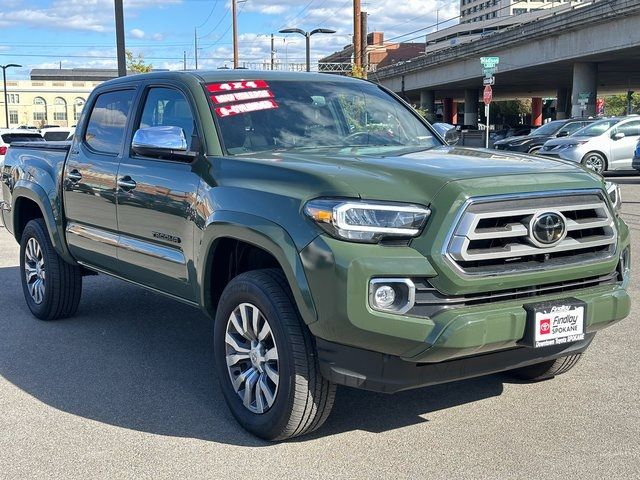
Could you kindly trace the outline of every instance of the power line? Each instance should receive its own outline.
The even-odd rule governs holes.
[[[213,6],[212,7],[208,15],[204,21],[203,23],[196,27],[196,29],[198,29],[204,26],[208,21],[211,17],[214,11],[216,6],[217,6],[218,0],[214,0]]]

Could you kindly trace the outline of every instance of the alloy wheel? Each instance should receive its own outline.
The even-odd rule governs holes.
[[[234,309],[229,318],[227,323],[225,336],[226,360],[228,371],[233,387],[247,409],[256,414],[263,414],[271,408],[275,401],[277,395],[279,380],[279,363],[278,352],[272,330],[266,318],[255,305],[248,303],[242,303]]]
[[[42,303],[44,299],[45,292],[46,272],[44,259],[41,247],[35,238],[30,238],[27,243],[25,251],[24,273],[26,278],[27,288],[32,300],[38,305]]]
[[[598,155],[589,155],[586,159],[584,164],[588,168],[592,170],[597,173],[602,173],[604,169],[604,160]]]

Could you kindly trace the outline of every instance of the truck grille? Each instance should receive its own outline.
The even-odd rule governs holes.
[[[544,196],[493,197],[469,201],[447,242],[446,257],[466,275],[495,275],[559,267],[580,263],[601,261],[610,258],[616,250],[617,234],[614,219],[602,191],[587,191],[583,193],[551,194]],[[564,232],[555,244],[541,245],[532,231],[532,225],[538,217],[547,213],[553,213],[565,226]]]

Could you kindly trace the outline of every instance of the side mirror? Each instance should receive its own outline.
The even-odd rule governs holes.
[[[568,131],[560,131],[559,133],[558,131],[557,137],[567,137],[569,135]]]
[[[617,140],[621,140],[619,139],[625,138],[625,134],[621,132],[616,132],[618,133],[613,134],[612,139]]]
[[[158,158],[173,158],[181,160],[189,160],[194,157],[193,153],[187,151],[188,147],[187,141],[184,132],[181,127],[171,126],[157,126],[138,129],[135,133],[132,142],[132,149],[134,153],[143,156]]]

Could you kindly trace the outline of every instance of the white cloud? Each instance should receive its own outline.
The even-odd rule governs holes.
[[[133,38],[137,39],[141,39],[145,38],[145,32],[142,30],[137,28],[135,29],[130,30],[129,35]]]

